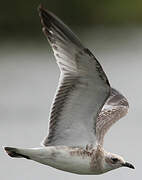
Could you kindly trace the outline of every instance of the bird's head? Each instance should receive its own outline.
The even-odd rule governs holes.
[[[133,165],[127,162],[120,156],[115,154],[109,153],[105,153],[104,166],[106,167],[104,167],[106,170],[107,171],[119,168],[120,167],[126,167],[130,168],[135,169]]]

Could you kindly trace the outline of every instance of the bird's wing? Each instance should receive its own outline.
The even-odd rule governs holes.
[[[43,145],[48,146],[54,145],[55,146],[59,145],[76,146],[84,146],[88,144],[94,144],[96,141],[96,137],[95,133],[96,129],[96,120],[97,116],[109,95],[110,95],[110,86],[107,78],[101,66],[92,53],[88,49],[83,46],[79,40],[65,24],[54,15],[50,12],[41,7],[39,9],[39,13],[43,27],[43,30],[53,50],[59,67],[61,72],[57,91],[51,111],[50,116],[50,124],[48,137],[44,140]]]
[[[129,106],[127,99],[121,94],[116,90],[114,89],[111,90],[111,94],[110,96],[107,100],[102,109],[97,119],[96,126],[96,133],[98,144],[103,145],[104,136],[111,126],[121,118],[127,114]]]

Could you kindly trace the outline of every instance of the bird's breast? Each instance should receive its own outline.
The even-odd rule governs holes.
[[[94,156],[95,152],[95,150],[91,151],[88,151],[82,148],[75,148],[63,146],[52,146],[44,148],[46,149],[44,154],[44,156],[42,152],[42,158],[37,161],[43,164],[48,165],[57,169],[58,169],[69,172],[79,174],[100,174],[100,172],[96,164]]]

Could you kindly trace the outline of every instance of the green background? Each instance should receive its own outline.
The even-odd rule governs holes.
[[[62,19],[70,26],[99,26],[97,25],[106,26],[127,26],[131,24],[134,25],[138,24],[142,25],[142,1],[140,0],[131,1],[129,0],[69,0],[71,1],[63,0],[22,0],[14,0],[12,1],[1,1],[0,8],[0,38],[2,37],[6,38],[13,37],[26,37],[28,36],[32,37],[36,37],[40,35],[40,26],[39,28],[40,23],[37,11],[37,8],[41,2],[47,9],[53,12]]]

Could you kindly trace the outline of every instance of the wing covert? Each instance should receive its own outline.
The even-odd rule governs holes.
[[[103,145],[104,135],[105,137],[105,135],[112,125],[127,114],[129,106],[127,99],[121,94],[116,90],[112,88],[111,94],[104,105],[97,119],[96,126],[96,132],[97,140],[98,144]]]

